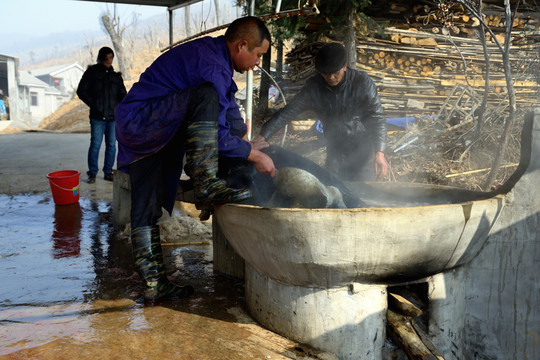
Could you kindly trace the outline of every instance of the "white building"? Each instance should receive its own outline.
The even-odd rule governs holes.
[[[21,118],[22,122],[31,128],[37,127],[42,120],[49,115],[57,110],[62,104],[70,99],[71,95],[63,92],[54,87],[52,87],[43,81],[32,75],[27,71],[19,71],[19,105],[23,115]]]
[[[38,127],[41,121],[54,112],[64,103],[71,99],[84,72],[83,68],[77,63],[62,65],[27,71],[19,71],[18,66],[18,58],[0,54],[0,88],[5,96],[8,107],[8,114],[7,121],[0,121],[0,130],[9,127],[26,129]]]
[[[84,72],[82,66],[76,63],[65,65],[61,65],[38,69],[30,70],[30,73],[34,76],[48,84],[49,86],[57,89],[64,93],[72,95],[76,90],[80,80]]]
[[[18,73],[18,58],[0,54],[0,87],[5,97],[4,98],[8,112],[7,121],[0,121],[0,131],[11,123],[9,120],[14,117],[19,117],[19,112],[18,101],[15,100],[19,98],[18,89],[18,81],[17,77]]]

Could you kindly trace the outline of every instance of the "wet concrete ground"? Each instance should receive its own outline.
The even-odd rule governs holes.
[[[261,327],[249,316],[244,305],[243,281],[225,277],[213,271],[211,239],[203,245],[164,246],[164,255],[169,277],[177,282],[193,284],[196,294],[187,300],[166,303],[155,307],[144,307],[142,303],[143,285],[133,266],[129,238],[113,230],[111,209],[112,185],[99,178],[94,187],[81,181],[81,198],[77,204],[58,206],[54,204],[45,174],[51,171],[75,168],[84,174],[89,134],[56,134],[26,133],[0,136],[0,239],[0,277],[3,281],[0,290],[0,359],[287,359],[332,359],[330,354],[318,352],[284,338]]]

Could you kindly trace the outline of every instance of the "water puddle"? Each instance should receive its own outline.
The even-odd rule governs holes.
[[[111,204],[101,200],[81,199],[78,204],[57,206],[48,195],[31,194],[14,196],[0,195],[0,277],[3,281],[0,292],[0,359],[93,359],[97,357],[115,359],[263,359],[296,358],[295,344],[260,327],[245,313],[242,281],[223,277],[213,272],[211,242],[193,241],[199,245],[176,246],[164,246],[164,256],[170,278],[180,283],[190,283],[196,288],[196,294],[188,300],[163,304],[155,307],[143,307],[142,302],[142,283],[132,264],[131,246],[126,236],[113,230]]]

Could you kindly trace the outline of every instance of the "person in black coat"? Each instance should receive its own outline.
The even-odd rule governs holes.
[[[319,73],[308,79],[301,91],[282,109],[273,115],[271,119],[263,125],[259,135],[254,139],[253,143],[265,143],[274,133],[303,112],[309,110],[314,111],[318,116],[322,124],[327,146],[326,168],[343,180],[354,181],[371,181],[386,176],[389,167],[384,154],[387,141],[387,125],[375,83],[367,74],[347,67],[347,52],[342,44],[331,42],[323,46],[316,55],[315,66]]]
[[[114,53],[112,49],[108,47],[102,47],[99,51],[96,64],[89,66],[83,75],[77,89],[77,94],[82,101],[90,107],[91,140],[88,152],[88,169],[87,174],[88,176],[87,183],[94,183],[96,179],[96,175],[98,171],[98,163],[99,153],[103,137],[105,137],[105,156],[103,169],[104,175],[104,180],[113,181],[113,169],[116,153],[115,120],[114,115],[114,111],[116,107],[126,95],[126,89],[120,72],[115,72],[112,66],[114,57]]]

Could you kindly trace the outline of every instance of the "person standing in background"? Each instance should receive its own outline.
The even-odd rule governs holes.
[[[114,112],[116,107],[122,100],[125,96],[127,92],[120,72],[115,72],[112,65],[114,57],[114,53],[112,49],[108,47],[102,47],[99,51],[97,60],[97,64],[90,65],[83,75],[77,89],[77,95],[90,109],[91,138],[88,153],[88,169],[87,174],[88,176],[87,183],[94,183],[99,169],[98,165],[99,153],[103,137],[105,137],[105,156],[103,168],[104,175],[104,179],[108,181],[113,181],[113,167],[116,155],[116,147],[115,124]]]
[[[4,97],[3,90],[0,90],[0,120],[7,120],[7,114],[6,107],[4,103]]]

